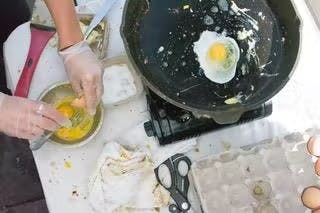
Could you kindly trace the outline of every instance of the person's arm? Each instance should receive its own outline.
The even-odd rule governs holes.
[[[45,1],[50,12],[53,18],[55,24],[59,39],[59,48],[60,50],[78,43],[84,39],[83,34],[81,30],[77,16],[76,17],[75,6],[72,0],[45,0]]]
[[[54,108],[54,107],[48,104],[37,101],[34,101],[23,98],[13,96],[9,96],[4,94],[0,92],[0,132],[4,133],[10,136],[26,139],[36,139],[40,137],[47,131],[55,131],[61,126],[70,126],[71,122]]]
[[[45,0],[45,1],[54,20],[59,38],[59,53],[65,65],[66,71],[73,89],[78,97],[84,98],[89,113],[93,115],[95,114],[97,105],[100,101],[103,92],[102,75],[102,68],[100,62],[90,48],[88,44],[84,39],[83,33],[81,31],[80,25],[75,10],[73,0]]]

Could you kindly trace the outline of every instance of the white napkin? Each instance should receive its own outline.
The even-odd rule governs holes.
[[[124,134],[120,135],[117,140],[120,143],[125,146],[128,146],[133,148],[146,149],[151,153],[151,158],[155,166],[158,167],[159,165],[170,157],[178,153],[186,153],[195,148],[197,142],[195,138],[190,139],[178,142],[168,145],[164,146],[160,146],[157,140],[153,137],[148,137],[145,132],[144,127],[144,122],[129,130]]]
[[[89,199],[92,206],[96,212],[104,213],[133,211],[144,212],[153,212],[155,208],[160,208],[168,205],[170,197],[169,193],[158,184],[153,171],[153,164],[150,159],[150,154],[142,150],[135,150],[129,151],[119,144],[115,142],[109,142],[105,147],[98,161],[97,169],[91,178],[89,184]]]
[[[92,206],[95,211],[100,213],[119,212],[123,213],[128,212],[151,213],[156,208],[166,207],[166,213],[171,194],[157,183],[154,172],[154,168],[170,157],[177,153],[185,153],[191,150],[196,144],[196,140],[192,139],[161,147],[155,139],[146,136],[142,123],[137,126],[127,131],[117,138],[117,142],[108,142],[98,160],[97,167],[89,182],[89,199]]]

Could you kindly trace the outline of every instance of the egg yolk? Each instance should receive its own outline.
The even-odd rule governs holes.
[[[58,129],[55,133],[55,136],[63,140],[70,142],[77,140],[78,140],[84,137],[89,133],[92,128],[94,120],[93,116],[87,115],[86,111],[82,108],[74,107],[72,104],[75,98],[73,97],[65,97],[57,102],[55,105],[55,108],[72,122],[72,126],[70,127],[62,127]],[[78,123],[73,121],[77,120],[75,119],[81,119]]]
[[[62,105],[58,107],[57,110],[61,113],[67,118],[69,119],[73,116],[74,112],[73,108],[69,105]]]
[[[220,62],[225,60],[227,56],[227,51],[226,47],[223,44],[219,43],[215,43],[217,44],[213,44],[210,48],[208,54],[210,59],[214,61],[220,61]]]

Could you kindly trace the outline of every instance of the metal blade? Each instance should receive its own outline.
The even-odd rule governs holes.
[[[85,38],[86,40],[92,31],[101,21],[107,14],[113,5],[116,1],[117,0],[105,0],[104,4],[102,6],[98,11],[91,22],[87,29],[85,33]]]

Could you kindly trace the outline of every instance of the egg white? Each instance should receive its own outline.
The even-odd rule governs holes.
[[[223,84],[228,82],[234,78],[236,73],[237,64],[239,60],[240,56],[240,52],[239,47],[237,43],[234,39],[229,37],[224,34],[219,34],[215,32],[209,31],[204,31],[201,35],[199,40],[194,43],[194,51],[197,55],[200,66],[204,71],[205,76],[212,81],[216,83]],[[227,46],[233,50],[233,54],[228,56],[231,57],[231,64],[227,69],[220,64],[210,61],[207,56],[211,46],[217,43],[221,43]]]

